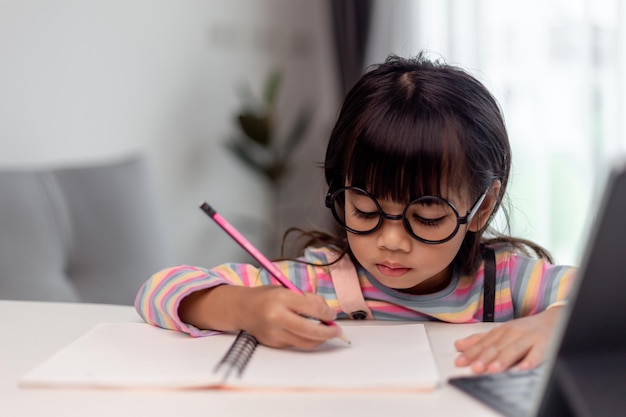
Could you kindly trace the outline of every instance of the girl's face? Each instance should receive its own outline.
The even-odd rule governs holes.
[[[368,270],[377,280],[386,286],[392,288],[418,294],[432,293],[442,289],[448,284],[451,276],[451,270],[450,266],[461,246],[469,225],[462,224],[454,237],[446,242],[438,244],[427,244],[414,239],[406,230],[401,220],[391,220],[385,219],[379,229],[369,234],[362,235],[347,233],[348,241],[353,254],[362,266]],[[384,212],[391,215],[401,214],[405,208],[404,204],[387,200],[379,200],[379,204]],[[453,194],[444,197],[452,203],[462,215],[468,211],[472,202]],[[359,201],[351,201],[347,194],[345,204],[348,217]]]

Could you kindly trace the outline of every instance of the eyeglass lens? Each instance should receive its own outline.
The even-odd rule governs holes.
[[[414,201],[406,207],[403,220],[405,227],[409,227],[413,234],[420,238],[431,241],[444,240],[456,231],[458,225],[457,220],[458,215],[449,203],[442,198],[431,196],[425,196]],[[340,191],[334,195],[334,203],[333,210],[335,216],[342,226],[358,233],[365,233],[375,230],[383,220],[383,214],[374,198],[361,190],[352,188]]]

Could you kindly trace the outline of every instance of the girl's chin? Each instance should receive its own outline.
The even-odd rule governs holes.
[[[417,286],[420,282],[413,282],[406,279],[396,279],[386,276],[378,274],[377,279],[379,282],[389,288],[400,291],[405,291]]]

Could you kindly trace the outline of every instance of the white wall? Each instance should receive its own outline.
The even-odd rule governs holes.
[[[210,0],[206,1],[128,0],[0,0],[0,166],[55,166],[63,164],[81,164],[139,150],[146,153],[152,161],[175,262],[211,266],[221,262],[249,258],[200,212],[197,204],[205,198],[254,241],[262,245],[263,234],[258,221],[272,213],[268,201],[264,199],[265,183],[228,153],[222,144],[235,129],[232,118],[241,101],[236,92],[238,85],[248,83],[259,92],[267,72],[276,66],[284,69],[285,77],[279,104],[285,123],[306,99],[316,102],[316,118],[306,142],[297,152],[294,170],[285,183],[280,213],[281,229],[292,224],[307,227],[323,222],[321,171],[314,165],[322,159],[325,145],[337,108],[327,2],[303,0]]]

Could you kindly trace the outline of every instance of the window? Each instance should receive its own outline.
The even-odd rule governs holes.
[[[625,10],[620,0],[561,0],[557,1],[471,0],[417,0],[393,3],[394,11],[380,16],[391,16],[393,33],[387,35],[389,51],[402,55],[413,55],[423,48],[468,70],[483,82],[498,99],[503,110],[513,150],[513,164],[509,195],[512,234],[530,239],[546,247],[559,263],[578,264],[591,217],[603,185],[609,161],[626,148],[624,131],[625,59]],[[374,22],[374,31],[382,29]]]

